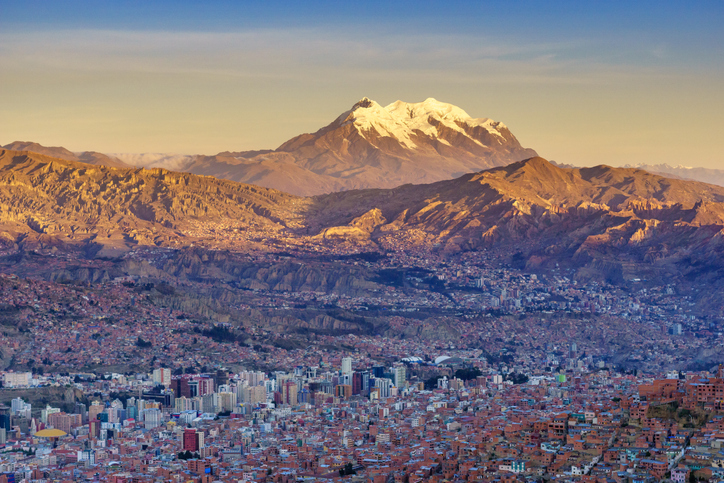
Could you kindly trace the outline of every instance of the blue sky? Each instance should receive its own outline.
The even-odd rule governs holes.
[[[580,165],[660,162],[724,168],[722,130],[724,126],[724,61],[724,2],[373,2],[81,2],[0,2],[0,143],[22,140],[64,146],[75,151],[214,153],[225,150],[273,148],[296,134],[317,130],[365,95],[385,105],[398,99],[412,102],[431,97],[458,105],[475,117],[488,117],[505,122],[522,143],[550,159]]]

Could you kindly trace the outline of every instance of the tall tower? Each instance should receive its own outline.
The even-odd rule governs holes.
[[[352,370],[352,363],[353,359],[350,357],[346,357],[342,359],[342,366],[341,371],[343,375],[351,375],[353,371]]]

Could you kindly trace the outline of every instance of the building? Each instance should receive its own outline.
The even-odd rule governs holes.
[[[236,407],[237,403],[237,394],[230,392],[213,393],[214,401],[215,412],[230,412]]]
[[[391,388],[394,386],[391,380],[387,378],[375,378],[375,383],[374,387],[378,390],[378,394],[379,398],[389,398],[391,394]]]
[[[352,397],[352,386],[350,385],[346,385],[342,384],[344,385],[339,385],[335,386],[335,397],[337,397],[343,399],[348,399]]]
[[[62,411],[58,408],[53,408],[48,405],[47,405],[45,409],[41,410],[41,421],[44,423],[48,423],[48,417],[52,414],[56,413],[60,413]]]
[[[82,425],[82,417],[78,414],[67,414],[64,412],[59,412],[48,415],[48,425],[65,432],[70,433],[73,428],[78,427]]]
[[[171,373],[170,369],[166,368],[158,368],[153,371],[153,380],[154,384],[158,385],[162,385],[167,388],[171,386]]]
[[[353,359],[350,357],[346,357],[342,359],[341,370],[342,374],[345,375],[350,375],[351,377],[352,371],[352,365]]]
[[[263,382],[265,378],[265,373],[258,371],[244,371],[239,374],[241,380],[246,381],[249,386],[257,386]]]
[[[27,418],[31,418],[31,404],[27,403],[21,398],[16,398],[11,401],[11,412],[13,416],[18,416]]]
[[[6,372],[3,376],[3,381],[4,387],[14,388],[15,387],[26,387],[31,385],[32,379],[32,373],[28,372]]]
[[[179,377],[174,377],[171,381],[171,386],[170,386],[174,393],[175,397],[184,397],[188,398],[192,397],[188,377],[181,376]]]
[[[402,388],[405,386],[406,378],[406,370],[405,366],[400,364],[392,368],[393,384],[398,388]]]
[[[191,428],[185,428],[183,435],[183,451],[197,452],[201,450],[204,446],[204,435],[203,431],[198,430]]]
[[[98,414],[100,414],[105,408],[105,406],[99,401],[93,401],[91,405],[88,410],[88,419],[91,420],[98,419]]]
[[[193,411],[201,411],[201,402],[200,398],[187,398],[183,396],[175,399],[175,404],[174,408],[176,412]]]
[[[266,402],[267,398],[267,392],[265,386],[252,386],[248,387],[242,387],[240,391],[241,395],[241,402],[253,405],[262,403]]]
[[[362,373],[356,372],[353,373],[352,382],[352,392],[354,395],[358,395],[362,393],[362,388],[363,382],[362,377]]]
[[[288,405],[293,406],[297,405],[298,401],[297,402],[298,386],[294,381],[290,380],[286,380],[281,384],[282,394],[282,402]]]
[[[159,409],[155,408],[145,409],[143,412],[143,416],[144,424],[146,429],[152,429],[160,426],[163,422],[163,414]]]
[[[96,454],[95,450],[89,449],[77,452],[77,462],[85,462],[89,466],[95,465],[95,458]]]

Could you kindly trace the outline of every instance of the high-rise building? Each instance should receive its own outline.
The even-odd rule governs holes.
[[[386,398],[390,397],[390,390],[393,385],[392,380],[385,378],[375,378],[375,388],[378,389],[378,393],[380,398]]]
[[[62,411],[58,408],[53,408],[49,405],[47,405],[45,409],[41,410],[41,420],[44,424],[48,422],[48,417],[52,414],[61,412]]]
[[[97,419],[99,414],[105,409],[105,406],[99,401],[93,401],[91,405],[88,410],[88,419],[91,420]]]
[[[87,407],[84,403],[78,402],[76,402],[75,405],[74,413],[78,414],[82,417],[82,421],[84,425],[88,421],[87,414]]]
[[[185,428],[183,435],[183,451],[197,452],[201,450],[204,446],[204,435],[203,431],[198,430],[191,428]]]
[[[170,387],[174,392],[174,397],[184,397],[188,398],[192,397],[190,388],[189,383],[189,376],[177,376],[172,378]]]
[[[143,410],[143,416],[144,424],[146,429],[152,429],[160,426],[163,422],[163,415],[161,411],[157,408],[152,408]]]
[[[246,404],[250,404],[253,405],[266,402],[267,398],[267,392],[265,386],[251,386],[249,387],[245,387],[241,389],[241,401]]]
[[[93,419],[89,421],[89,434],[93,437],[99,437],[100,433],[101,425],[100,421],[96,419]]]
[[[227,371],[222,369],[218,369],[215,376],[216,380],[216,385],[217,387],[223,385],[225,385],[229,383],[229,378],[228,373]]]
[[[158,368],[153,370],[153,380],[154,384],[158,385],[162,385],[165,387],[170,387],[171,383],[171,373],[170,369],[166,368]]]
[[[216,411],[215,399],[215,394],[214,393],[210,394],[207,394],[198,398],[201,400],[201,411],[207,413],[212,413]]]
[[[257,386],[265,380],[265,373],[258,371],[244,371],[239,374],[241,380],[243,380],[247,382],[249,386]]]
[[[353,374],[352,381],[352,394],[354,395],[358,395],[362,393],[362,373],[358,372],[354,372]]]
[[[0,428],[5,428],[3,429],[10,430],[11,408],[1,403],[0,404]]]
[[[298,402],[297,400],[298,386],[294,381],[290,380],[286,380],[281,386],[282,392],[282,402],[291,406],[295,406]]]
[[[18,416],[22,417],[31,418],[31,411],[32,407],[31,404],[27,403],[21,398],[16,398],[11,401],[11,412],[13,416]]]
[[[81,415],[77,414],[67,414],[63,412],[57,412],[59,413],[54,413],[48,416],[48,425],[65,432],[70,433],[73,428],[83,425]]]
[[[406,369],[404,365],[398,365],[392,368],[392,373],[394,385],[398,388],[402,389],[405,385],[406,379]]]
[[[339,385],[335,386],[335,397],[337,397],[343,399],[347,399],[351,397],[352,395],[352,386],[348,385]]]
[[[219,392],[213,394],[214,400],[215,412],[230,412],[236,407],[237,401],[237,394],[230,392]]]
[[[211,377],[204,376],[202,377],[198,377],[196,380],[198,384],[198,391],[197,395],[200,396],[208,395],[213,393],[215,388],[214,381]]]
[[[180,398],[181,403],[176,405],[177,411],[201,411],[202,407],[202,398],[198,397],[192,398],[184,398]]]
[[[347,375],[351,375],[352,373],[352,365],[353,359],[350,357],[346,357],[342,359],[341,368],[341,370],[342,374]]]

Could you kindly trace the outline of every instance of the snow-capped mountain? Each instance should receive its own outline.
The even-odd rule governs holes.
[[[96,160],[96,164],[158,168],[210,176],[277,189],[299,195],[313,195],[362,188],[392,188],[405,184],[423,184],[455,178],[464,174],[507,164],[536,156],[536,151],[523,147],[504,124],[487,118],[473,118],[460,108],[431,98],[419,103],[395,102],[384,107],[365,97],[329,124],[315,132],[294,137],[275,150],[236,152],[223,152],[213,156],[154,153],[138,154],[115,153],[104,163]],[[44,146],[34,145],[26,150],[46,154]]]
[[[227,153],[201,158],[186,170],[196,174],[210,175],[274,188],[301,195],[311,195],[360,188],[390,188],[410,183],[418,184],[439,181],[536,156],[536,152],[522,147],[504,123],[485,118],[473,118],[460,108],[431,98],[419,103],[395,102],[385,107],[365,97],[329,124],[315,132],[299,135],[284,143],[274,151]]]
[[[487,118],[474,119],[460,108],[431,98],[419,103],[396,102],[384,107],[367,98],[363,98],[334,121],[317,132],[298,136],[281,145],[275,153],[289,153],[294,156],[296,164],[321,176],[329,177],[345,182],[336,189],[375,187],[392,187],[408,183],[423,183],[449,179],[463,174],[509,163],[535,156],[535,151],[523,148],[505,125]]]
[[[393,138],[406,148],[412,150],[420,149],[438,142],[448,146],[452,146],[451,140],[446,139],[454,135],[461,135],[471,140],[480,147],[487,148],[485,142],[491,145],[502,145],[507,141],[504,133],[510,133],[505,125],[487,118],[474,119],[459,107],[429,98],[419,103],[409,103],[397,101],[385,107],[367,98],[363,98],[348,111],[339,116],[334,122],[319,132],[325,132],[351,124],[365,138],[372,142],[381,136]]]

